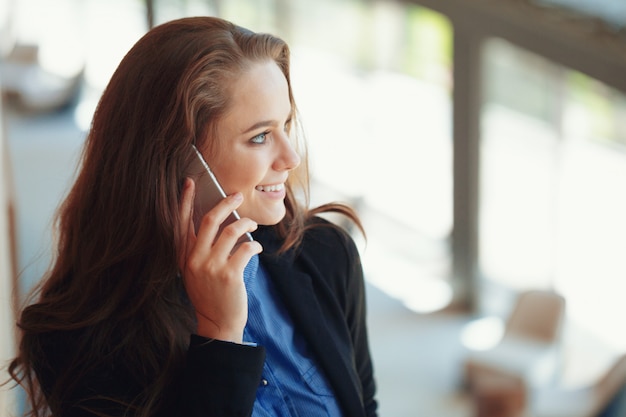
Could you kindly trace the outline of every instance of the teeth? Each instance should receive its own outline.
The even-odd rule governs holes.
[[[261,185],[254,187],[259,191],[270,192],[274,192],[283,190],[284,188],[284,184],[277,184],[275,185],[264,185],[266,186]]]

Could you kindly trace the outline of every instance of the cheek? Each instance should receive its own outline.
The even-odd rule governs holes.
[[[233,164],[223,171],[222,180],[222,185],[226,193],[229,194],[239,191],[245,194],[249,194],[253,192],[255,187],[259,184],[262,178],[262,175],[259,169],[252,164]]]
[[[216,160],[213,168],[214,172],[221,184],[227,194],[231,194],[238,191],[244,193],[244,195],[249,195],[253,192],[255,187],[263,182],[270,166],[267,156],[262,152],[254,152],[237,149],[229,149],[221,155],[222,157]]]

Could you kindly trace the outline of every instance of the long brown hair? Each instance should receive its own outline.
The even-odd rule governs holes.
[[[59,401],[90,368],[101,365],[107,355],[124,355],[133,377],[144,384],[141,396],[131,405],[139,416],[148,416],[161,406],[159,401],[169,382],[182,366],[189,335],[195,327],[192,309],[181,294],[185,292],[178,276],[177,254],[180,244],[179,205],[185,170],[192,157],[190,146],[193,142],[210,151],[213,128],[229,108],[229,86],[255,61],[274,60],[287,78],[294,119],[296,115],[289,74],[289,49],[285,42],[269,34],[258,34],[217,18],[199,17],[176,20],[156,27],[141,38],[122,60],[101,97],[85,145],[79,174],[57,217],[58,243],[54,262],[39,288],[38,301],[23,310],[18,324],[22,334],[18,355],[9,366],[10,375],[28,390],[32,416],[41,417],[60,408]],[[286,200],[287,214],[277,228],[284,241],[282,251],[298,245],[307,226],[307,218],[323,211],[338,211],[359,222],[353,212],[342,204],[332,204],[308,211],[308,181],[305,148],[299,147],[303,161],[299,170],[289,177]],[[70,358],[44,398],[34,368],[50,366],[40,336],[45,333],[80,331],[79,357]]]

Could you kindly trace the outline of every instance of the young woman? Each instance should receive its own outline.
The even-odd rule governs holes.
[[[27,388],[33,416],[77,416],[376,416],[377,402],[365,320],[364,282],[358,252],[349,235],[316,215],[325,211],[341,212],[360,224],[350,208],[332,203],[313,210],[307,209],[308,182],[305,156],[297,141],[296,110],[290,83],[288,45],[268,34],[257,34],[217,18],[199,17],[168,22],[148,32],[123,59],[102,96],[87,139],[79,175],[58,216],[59,241],[55,261],[41,285],[37,301],[24,309],[18,322],[22,335],[19,354],[10,367],[11,376]],[[195,223],[193,217],[195,196],[202,192],[189,168],[197,159],[194,146],[209,164],[228,196]],[[242,218],[225,226],[224,221],[235,208]],[[237,244],[243,234],[251,233],[255,240]]]

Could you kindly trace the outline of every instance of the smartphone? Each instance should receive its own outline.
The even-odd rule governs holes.
[[[194,227],[196,234],[201,223],[203,216],[227,196],[217,179],[209,167],[204,158],[195,145],[191,145],[196,158],[189,168],[188,173],[195,182],[195,195],[193,217]],[[229,224],[241,218],[237,211],[233,211],[223,223],[220,227],[220,231]],[[247,232],[238,240],[237,244],[249,241],[253,241],[251,234]]]

